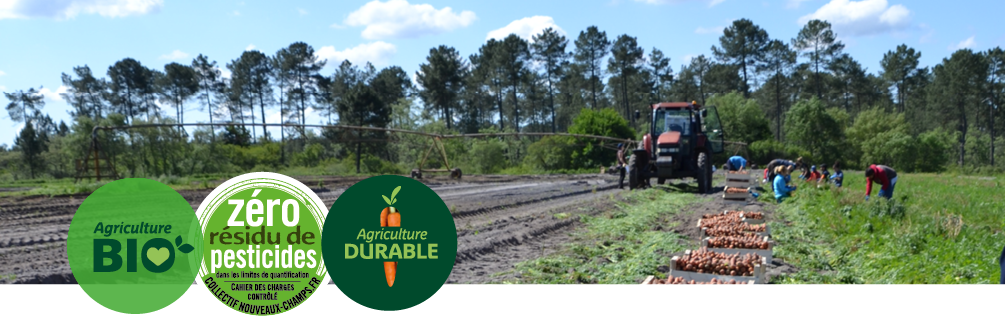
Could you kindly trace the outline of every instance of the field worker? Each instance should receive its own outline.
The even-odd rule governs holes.
[[[1001,271],[1000,278],[1000,284],[1005,284],[1005,248],[1003,248],[1003,250],[999,260],[1000,264]]]
[[[1001,271],[1000,278],[1000,284],[1005,284],[1005,248],[1003,248],[1003,250],[999,260],[1000,264]]]
[[[843,181],[843,172],[840,167],[839,161],[835,161],[834,165],[831,167],[835,170],[834,174],[829,177],[829,178],[833,184],[838,187],[842,187]]]
[[[739,156],[731,156],[725,165],[725,169],[729,171],[742,171],[746,168],[747,162],[743,157]]]
[[[825,185],[828,181],[828,179],[831,175],[831,173],[826,169],[828,169],[826,164],[823,164],[820,166],[821,170],[821,176],[818,180],[818,183],[825,183]]]
[[[817,171],[817,167],[814,165],[810,167],[810,171],[804,177],[806,181],[811,182],[817,181],[822,177],[821,173]]]
[[[790,196],[791,192],[796,190],[796,187],[788,185],[789,181],[789,175],[791,171],[792,167],[790,166],[778,166],[775,171],[776,175],[773,182],[773,185],[776,201],[780,203],[786,198]]]
[[[618,147],[617,154],[617,159],[620,179],[619,177],[619,189],[623,189],[623,184],[624,180],[627,170],[627,163],[624,156],[624,143],[619,143],[617,147]]]
[[[890,199],[892,198],[896,182],[897,182],[897,174],[894,169],[884,165],[877,165],[873,164],[864,172],[867,179],[867,187],[865,199],[868,200],[870,196],[873,182],[880,184],[881,188],[878,195],[885,198]]]
[[[774,159],[766,165],[764,172],[764,182],[773,182],[774,178],[776,174],[775,171],[778,166],[795,166],[796,164],[794,161],[782,159]]]

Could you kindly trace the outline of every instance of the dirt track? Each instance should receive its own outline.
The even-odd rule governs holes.
[[[458,257],[448,283],[483,283],[500,280],[496,273],[508,270],[516,263],[543,255],[542,249],[551,249],[567,241],[567,235],[578,223],[577,217],[556,218],[555,213],[594,214],[610,206],[618,193],[616,177],[607,175],[556,175],[552,176],[467,176],[460,182],[440,177],[422,180],[441,196],[453,214],[458,233]],[[42,196],[10,198],[0,198],[0,283],[75,283],[67,259],[65,244],[69,225],[74,213],[86,195],[52,197]],[[343,177],[296,177],[313,188],[329,207],[345,189],[363,178]],[[195,209],[210,190],[180,191]]]

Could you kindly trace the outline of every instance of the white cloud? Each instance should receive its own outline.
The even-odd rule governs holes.
[[[57,0],[37,1],[15,0],[0,0],[0,19],[11,18],[32,18],[36,17],[60,19],[69,19],[81,14],[95,14],[112,18],[146,14],[158,11],[163,5],[163,0]]]
[[[46,100],[53,102],[58,102],[63,101],[62,97],[58,94],[67,93],[68,87],[64,86],[59,86],[54,92],[48,88],[41,88],[37,91],[42,95],[43,95]]]
[[[306,10],[301,8],[297,8],[298,13],[301,15],[307,15],[310,13]]]
[[[7,90],[5,86],[1,85],[0,86],[0,91],[5,91]]]
[[[232,13],[232,15],[236,16],[240,16],[242,14],[239,11],[235,10]]]
[[[800,7],[803,2],[806,2],[810,0],[787,0],[786,7],[787,8],[794,9]]]
[[[160,56],[159,58],[163,60],[174,60],[185,59],[189,57],[189,54],[183,52],[179,50],[175,50],[171,52],[171,53]]]
[[[951,51],[955,51],[960,49],[969,48],[973,49],[976,45],[975,36],[972,36],[967,39],[955,44],[952,44],[947,48]]]
[[[695,31],[696,34],[705,34],[722,33],[723,31],[726,27],[722,26],[715,26],[717,27],[706,28],[702,27],[698,27]]]
[[[903,5],[896,5],[890,6],[886,0],[864,0],[860,1],[840,0],[832,0],[813,13],[799,18],[799,23],[804,24],[813,19],[829,21],[839,33],[845,33],[855,36],[871,35],[900,30],[909,27],[911,12]]]
[[[217,67],[218,71],[220,71],[220,74],[222,78],[228,78],[228,79],[232,76],[232,72],[228,69],[224,68],[221,68]]]
[[[713,7],[726,1],[724,0],[711,0],[709,3],[709,7]]]
[[[347,48],[340,51],[336,50],[334,46],[322,46],[316,53],[317,57],[329,60],[329,65],[339,65],[343,60],[348,60],[354,64],[361,65],[369,62],[377,66],[382,66],[387,64],[392,56],[396,53],[397,49],[395,45],[381,41],[377,41],[371,43],[361,44],[351,48]]]
[[[503,27],[489,32],[486,39],[497,39],[501,40],[511,34],[515,34],[520,37],[528,41],[532,41],[534,35],[538,35],[544,30],[550,27],[563,36],[567,33],[555,23],[553,18],[548,16],[534,16],[516,20]]]
[[[402,38],[413,38],[441,33],[468,26],[476,20],[476,16],[474,12],[466,10],[456,14],[451,7],[436,9],[430,4],[410,4],[405,0],[390,0],[386,2],[376,0],[367,3],[347,16],[343,24],[354,27],[366,26],[361,35],[367,39]]]
[[[0,70],[0,76],[3,76],[7,74],[3,71],[1,70]]]
[[[249,44],[245,49],[245,51],[249,51],[257,49],[255,48],[257,47],[253,44]]]

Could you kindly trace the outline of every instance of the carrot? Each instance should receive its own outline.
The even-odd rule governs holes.
[[[397,209],[393,207],[384,208],[391,212],[386,216],[386,222],[388,227],[400,227],[401,216]],[[395,278],[397,267],[397,262],[384,262],[385,274],[389,287],[393,286]]]
[[[384,262],[384,268],[386,280],[389,287],[393,286],[395,278],[397,266],[397,262]]]
[[[392,210],[390,212],[387,216],[387,226],[390,227],[400,227],[401,221],[401,214],[393,207],[388,207]]]
[[[383,227],[387,227],[387,220],[390,208],[391,207],[385,207],[382,211],[380,217],[380,226]]]

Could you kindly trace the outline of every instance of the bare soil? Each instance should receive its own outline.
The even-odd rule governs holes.
[[[616,175],[530,175],[520,176],[487,175],[483,176],[466,176],[460,181],[441,176],[421,180],[440,195],[452,213],[457,228],[458,250],[454,268],[446,283],[490,283],[504,281],[515,264],[550,254],[573,240],[570,236],[573,231],[582,228],[578,216],[595,216],[610,211],[620,198]],[[87,194],[50,197],[42,196],[0,198],[0,283],[76,283],[68,264],[66,252],[67,230],[76,210]],[[763,212],[768,221],[774,221],[774,205],[757,202],[740,208],[722,203],[721,187],[670,219],[681,223],[673,228],[661,228],[683,235],[697,248],[700,242],[697,222],[703,214],[735,209]],[[296,178],[314,189],[329,208],[347,187],[366,177],[335,177],[314,176]],[[695,193],[694,184],[689,180],[674,181],[667,185],[659,185],[654,188],[674,193]],[[211,189],[179,191],[195,210]],[[770,277],[796,272],[796,268],[776,258],[767,272]]]
[[[458,257],[448,283],[486,283],[500,280],[495,274],[511,269],[514,264],[546,254],[543,250],[567,242],[569,233],[579,225],[578,217],[556,218],[555,213],[572,213],[595,214],[610,206],[618,192],[616,175],[533,175],[517,176],[487,175],[483,176],[466,176],[460,181],[438,176],[421,180],[440,195],[453,214],[458,234]],[[68,264],[66,250],[67,232],[74,213],[87,194],[61,196],[0,197],[0,283],[76,283]],[[328,207],[350,186],[366,177],[338,177],[309,176],[296,178],[314,189]],[[211,189],[179,191],[195,210]]]

